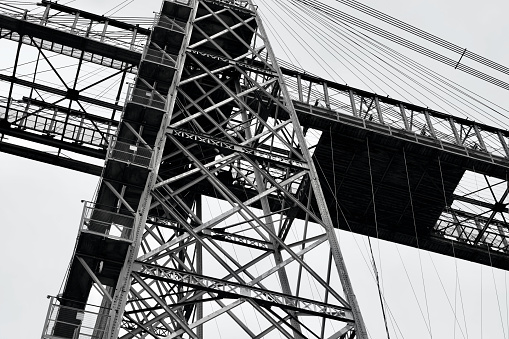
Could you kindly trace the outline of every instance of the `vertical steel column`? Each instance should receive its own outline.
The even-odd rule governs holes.
[[[137,28],[134,28],[133,31],[133,33],[130,45],[130,50],[134,50],[136,37],[137,35]]]
[[[354,117],[359,117],[359,115],[356,107],[355,102],[354,94],[352,90],[349,90],[348,92],[349,94],[350,102],[352,110],[352,113]]]
[[[49,15],[50,8],[50,4],[47,4],[45,8],[45,10],[40,22],[40,25],[45,25],[47,23]]]
[[[71,27],[71,31],[69,32],[74,33],[75,33],[76,28],[80,15],[80,14],[81,13],[77,12],[76,11],[73,23]]]
[[[404,125],[406,131],[410,131],[411,130],[410,126],[411,127],[408,121],[408,117],[406,116],[406,112],[404,107],[403,104],[399,104],[400,114],[402,118]]]
[[[302,78],[300,74],[298,76],[297,74],[297,79],[298,93],[299,101],[302,102],[303,102],[302,84]]]
[[[500,131],[497,133],[501,144],[505,152],[506,158],[509,158],[509,148],[507,144],[503,134]]]
[[[323,87],[325,103],[327,109],[331,109],[330,102],[329,94],[328,90],[328,86],[326,82],[323,82]]]
[[[483,151],[487,151],[486,146],[483,139],[478,126],[475,123],[474,126],[474,130],[476,135],[479,142],[480,147]]]
[[[451,129],[455,138],[457,145],[463,146],[462,142],[456,127],[455,124],[454,120],[452,117],[448,119],[450,124]]]
[[[434,127],[432,123],[430,115],[427,109],[426,111],[425,109],[424,113],[428,128],[432,137],[436,139],[437,138],[436,135]]]
[[[378,116],[379,121],[381,124],[385,124],[384,121],[383,114],[381,109],[379,100],[378,96],[376,96],[374,97],[375,103],[375,105]]]
[[[100,40],[100,42],[104,42],[104,38],[105,38],[108,26],[109,21],[106,19],[104,23],[104,24]]]
[[[203,247],[201,243],[197,242],[196,245],[196,270],[199,275],[203,274]],[[197,309],[196,313],[197,321],[201,320],[203,317],[203,307],[202,298],[201,294],[198,298],[196,307]],[[202,219],[202,196],[200,195],[196,200],[195,210],[195,214],[196,214],[198,218]],[[199,339],[204,339],[203,323],[197,326],[197,335]]]

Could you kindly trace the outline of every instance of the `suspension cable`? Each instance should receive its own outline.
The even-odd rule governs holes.
[[[372,259],[372,263],[377,285],[380,302],[387,336],[388,339],[390,339],[390,337],[384,305],[382,295],[379,276],[378,271],[376,266],[376,262],[373,253],[371,243],[369,235],[368,236],[368,241]],[[377,240],[379,240],[379,236],[377,216],[374,190],[373,183],[373,177],[371,161],[369,142],[369,138],[366,138],[367,152],[369,168],[372,198],[373,205],[373,209],[375,221],[375,227]]]
[[[371,24],[336,9],[313,0],[290,0],[293,2],[300,2],[311,8],[314,8],[322,12],[324,16],[341,20],[357,26],[365,30],[405,47],[457,69],[466,73],[493,84],[504,89],[509,90],[509,83],[503,81],[485,73],[463,64],[458,64],[457,61],[429,49]]]
[[[505,74],[509,75],[509,68],[488,59],[450,42],[443,39],[393,17],[354,0],[336,0],[336,1],[355,9],[380,20],[390,24],[395,27],[399,28],[442,47],[461,55],[462,57],[471,59],[488,67],[499,71]]]
[[[429,316],[429,310],[427,297],[426,288],[422,266],[421,254],[418,235],[414,209],[412,194],[411,189],[409,175],[407,162],[405,149],[403,147],[403,152],[405,168],[409,197],[410,203],[415,234],[418,251],[418,255],[419,261],[424,292],[426,308],[428,320],[427,326],[432,339],[432,333],[431,324]]]

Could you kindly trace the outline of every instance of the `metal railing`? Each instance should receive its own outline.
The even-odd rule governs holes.
[[[106,330],[108,327],[110,318],[104,308],[92,305],[85,305],[84,309],[63,305],[64,303],[73,304],[72,302],[63,302],[58,298],[50,297],[50,303],[41,338],[44,339],[58,339],[62,338],[69,339],[104,339],[107,337]]]
[[[470,213],[457,210],[448,209],[443,212],[433,229],[433,232],[449,239],[454,240],[468,244],[485,247],[489,247],[492,251],[497,252],[508,253],[509,249],[509,233],[504,222],[496,220],[492,220],[488,223],[489,219],[485,217],[480,216]]]
[[[65,140],[80,144],[86,144],[98,147],[106,147],[109,139],[115,131],[116,127],[99,122],[93,122],[85,116],[73,116],[67,113],[49,109],[33,109],[23,108],[18,104],[12,103],[7,114],[6,118],[12,127],[16,127],[22,130],[36,131],[44,135],[53,136],[61,136]],[[0,105],[0,119],[4,118],[7,110],[7,106]]]
[[[153,151],[146,146],[140,144],[136,145],[126,142],[118,140],[114,136],[110,142],[110,146],[108,150],[107,158],[126,163],[135,165],[146,168],[151,168],[152,164],[151,160]]]
[[[506,130],[477,123],[470,120],[456,117],[449,114],[435,111],[429,109],[335,83],[303,74],[285,75],[285,80],[291,97],[303,113],[309,114],[347,123],[378,132],[411,140],[418,143],[422,143],[456,153],[469,156],[493,163],[508,165],[509,153],[509,134]]]
[[[185,22],[168,17],[164,15],[159,15],[156,19],[156,26],[171,30],[171,31],[178,32],[184,34],[186,26],[186,22]]]
[[[214,3],[214,2],[231,7],[236,8],[238,8],[244,10],[250,10],[250,6],[248,1],[244,0],[206,0],[206,1]],[[255,8],[257,8],[256,5]]]
[[[95,203],[91,202],[85,202],[80,226],[80,230],[83,232],[92,233],[118,239],[132,241],[133,236],[134,218],[133,216],[122,214],[105,209],[96,207]]]
[[[72,34],[118,47],[141,52],[147,39],[145,35],[137,36],[136,32],[131,30],[116,28],[107,30],[108,26],[101,22],[96,22],[79,16],[79,12],[74,15],[53,10],[52,15],[36,14],[29,14],[24,9],[12,6],[1,5],[0,8],[0,14],[21,20],[55,29],[63,32],[67,32]]]
[[[164,1],[176,3],[184,5],[190,5],[192,2],[192,0],[166,0]]]
[[[131,90],[128,100],[134,103],[150,107],[161,110],[164,110],[166,105],[166,98],[156,91],[155,90],[149,91],[137,88]]]
[[[163,51],[152,49],[151,50],[150,48],[146,50],[144,58],[145,60],[160,64],[171,67],[175,67],[176,65],[177,55],[175,55],[169,54]]]

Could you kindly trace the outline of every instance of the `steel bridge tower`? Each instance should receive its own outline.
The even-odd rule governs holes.
[[[9,83],[8,99],[0,104],[0,151],[100,176],[94,201],[85,202],[74,253],[60,294],[51,300],[42,338],[205,338],[212,327],[234,338],[368,338],[335,233],[335,227],[370,236],[376,231],[382,239],[509,270],[509,231],[505,220],[508,210],[509,131],[500,129],[325,80],[300,70],[279,65],[254,4],[249,0],[165,0],[151,30],[43,0],[44,14],[34,17],[25,12],[0,10],[0,37],[18,42],[13,74],[0,74],[0,80]],[[79,59],[74,85],[59,89],[19,77],[16,72],[21,45],[34,46],[48,63],[47,51]],[[84,62],[115,70],[122,78],[115,101],[91,97],[86,91],[95,84],[81,88],[77,77]],[[504,189],[488,203],[457,190],[463,177],[470,172],[490,178],[486,190]],[[50,103],[31,96],[13,99],[14,87],[46,92],[62,98]],[[3,141],[3,135],[57,148],[57,154]],[[62,150],[106,160],[104,166],[60,156]],[[124,105],[120,105],[126,74],[136,74]],[[112,112],[110,118],[87,111],[82,102]],[[65,25],[55,23],[52,11],[69,15]],[[108,35],[109,29],[128,38],[115,40]]]
[[[209,323],[217,321],[236,337],[271,337],[304,338],[310,335],[368,338],[348,275],[310,150],[282,75],[254,5],[247,1],[190,1],[164,1],[141,58],[135,83],[131,89],[116,133],[110,142],[96,198],[85,206],[75,251],[62,294],[52,300],[43,338],[130,338],[155,337],[203,338]],[[227,202],[206,216],[203,209],[203,194]],[[95,313],[88,304],[92,285],[99,287],[103,298]],[[304,288],[304,276],[312,282],[317,295]],[[318,209],[311,208],[311,200],[316,200]]]

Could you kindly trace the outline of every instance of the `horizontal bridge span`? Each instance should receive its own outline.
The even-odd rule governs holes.
[[[505,172],[504,168],[509,167],[509,160],[501,152],[491,153],[484,149],[475,147],[476,143],[466,142],[460,144],[452,142],[446,134],[435,133],[436,138],[429,134],[425,135],[409,130],[397,128],[351,115],[342,114],[335,111],[297,101],[293,101],[304,128],[312,128],[327,131],[333,122],[353,129],[383,135],[389,138],[395,138],[418,144],[426,148],[432,148],[455,155],[468,158],[477,164],[482,163],[490,165],[492,169]],[[77,111],[67,112],[51,105],[35,102],[31,102],[32,105],[39,106],[38,110],[27,113],[24,107],[11,107],[9,116],[7,118],[8,125],[4,124],[2,132],[11,135],[4,127],[17,127],[16,136],[23,139],[24,130],[28,129],[47,135],[61,131],[67,141],[76,144],[75,152],[88,155],[87,145],[106,148],[109,137],[115,133],[118,120],[81,113]],[[506,135],[504,130],[492,131],[490,137],[486,139],[481,139],[485,145],[492,141],[500,152],[506,148]],[[66,129],[73,128],[75,132],[64,131],[51,124],[62,124],[67,121]],[[468,120],[469,129],[474,130],[482,128]],[[103,106],[111,106],[121,111],[120,106],[99,102]],[[76,133],[80,127],[83,133]],[[58,110],[58,118],[53,114]],[[88,134],[90,141],[85,140]],[[81,98],[86,102],[89,98]],[[89,99],[97,103],[97,99]],[[26,139],[32,139],[32,135]],[[478,164],[476,168],[482,168]],[[469,139],[465,136],[463,140]],[[463,126],[463,130],[467,127]]]
[[[412,134],[417,142],[432,140],[441,148],[451,147],[455,150],[494,162],[496,158],[509,158],[509,131],[501,129],[430,109],[333,82],[302,71],[289,68],[282,68],[286,83],[293,98],[301,109],[305,105],[312,109],[304,109],[307,113],[340,120],[343,115],[365,120],[367,127],[391,134],[401,131]],[[136,44],[136,37],[141,35],[143,44],[150,30],[65,6],[44,1],[42,5],[47,6],[47,13],[36,16],[29,16],[18,10],[0,9],[0,36],[18,41],[22,34],[38,39],[22,41],[30,44],[36,43],[39,47],[66,54],[110,67],[136,72],[141,56],[140,44]],[[51,24],[48,14],[51,9],[56,10],[86,19],[91,23],[101,23],[104,29],[99,32],[83,32],[77,27],[70,27],[56,23]],[[108,25],[122,30],[127,35],[123,38],[108,39],[107,29]],[[8,79],[4,77],[3,81],[15,81],[18,79]],[[133,68],[124,68],[131,64]],[[256,67],[250,70],[256,72]]]
[[[423,107],[379,95],[288,69],[283,69],[286,83],[295,102],[297,110],[305,114],[353,125],[376,132],[406,139],[456,153],[474,157],[480,160],[496,163],[503,166],[509,165],[509,132],[505,130]],[[301,124],[308,127],[307,119],[303,116]],[[325,126],[321,120],[316,127]]]

